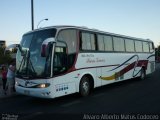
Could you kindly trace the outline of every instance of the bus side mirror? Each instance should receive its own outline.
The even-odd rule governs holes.
[[[47,57],[48,55],[49,44],[42,44],[41,49],[41,57]]]
[[[48,39],[44,40],[41,46],[41,57],[47,57],[49,53],[49,49],[54,42],[55,44],[55,39],[53,38],[46,38]]]

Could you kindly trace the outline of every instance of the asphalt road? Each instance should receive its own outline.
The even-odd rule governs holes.
[[[81,97],[77,94],[71,95],[50,100],[31,97],[20,95],[9,98],[1,99],[0,102],[0,107],[1,119],[6,117],[22,119],[49,119],[49,117],[58,117],[66,119],[68,117],[75,120],[75,117],[82,119],[90,119],[85,116],[87,114],[91,115],[88,117],[96,117],[95,115],[109,114],[114,115],[125,114],[129,114],[133,116],[133,117],[138,114],[153,114],[160,115],[160,65],[158,65],[155,72],[147,77],[145,80],[133,79],[109,85],[95,89],[91,95],[87,97]],[[160,118],[160,116],[156,116]]]

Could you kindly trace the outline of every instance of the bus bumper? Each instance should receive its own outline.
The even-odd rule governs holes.
[[[37,89],[33,88],[27,88],[19,86],[15,86],[16,91],[17,93],[29,96],[37,97],[42,98],[54,98],[53,94],[52,96],[51,93],[52,95],[51,91],[46,88],[35,88]]]

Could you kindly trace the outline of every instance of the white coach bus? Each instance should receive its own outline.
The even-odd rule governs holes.
[[[93,29],[89,29],[85,27],[67,26],[52,26],[54,27],[41,28],[24,34],[20,44],[18,47],[19,49],[17,53],[16,60],[16,80],[15,87],[17,92],[21,94],[38,97],[45,98],[54,98],[70,94],[79,92],[83,96],[87,96],[94,88],[98,87],[112,83],[138,77],[144,79],[146,75],[151,73],[155,71],[155,56],[154,45],[152,41],[148,39],[142,39],[116,34],[101,31]]]

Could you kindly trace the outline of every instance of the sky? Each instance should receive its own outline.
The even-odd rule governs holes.
[[[89,28],[99,29],[100,30],[113,33],[125,35],[140,38],[147,39],[151,39],[154,43],[156,47],[160,44],[160,0],[34,0],[34,28],[37,29],[37,26],[40,21],[48,17],[48,21],[42,21],[38,27],[44,27],[58,25],[66,25],[85,26]],[[0,40],[6,40],[7,45],[15,43],[19,43],[24,33],[31,31],[31,0],[0,0]]]

